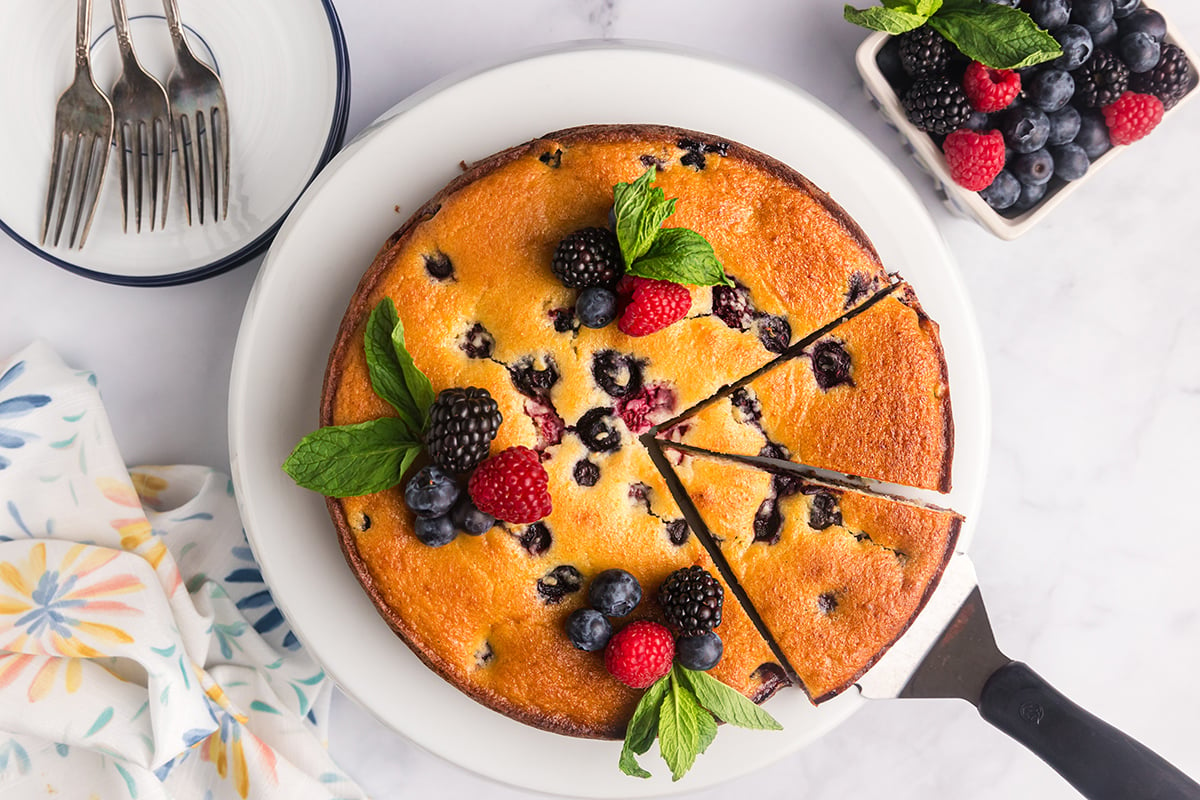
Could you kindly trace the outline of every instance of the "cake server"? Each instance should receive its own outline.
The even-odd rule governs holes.
[[[857,683],[863,695],[869,698],[961,698],[975,705],[984,719],[1032,751],[1090,800],[1200,800],[1200,785],[1148,748],[1071,702],[1025,664],[1008,658],[997,648],[971,561],[961,552],[950,559],[939,585],[908,631]]]

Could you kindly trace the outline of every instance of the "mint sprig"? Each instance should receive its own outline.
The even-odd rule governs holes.
[[[639,703],[628,726],[619,761],[621,772],[634,777],[647,778],[651,776],[637,761],[636,756],[646,753],[657,736],[661,754],[676,782],[685,775],[717,736],[717,719],[739,727],[761,730],[782,730],[782,726],[771,716],[740,693],[705,672],[693,671],[676,664],[671,671],[648,689]]]
[[[667,199],[663,188],[651,186],[656,176],[656,167],[651,166],[632,183],[618,183],[614,188],[614,205],[615,229],[627,274],[639,277],[701,286],[732,285],[712,247],[702,235],[688,228],[662,228],[663,223],[673,213],[677,198]]]
[[[1037,26],[1026,12],[1004,5],[986,3],[981,0],[882,0],[883,6],[856,9],[849,5],[844,6],[844,18],[851,23],[874,30],[895,34],[903,33],[927,24],[953,44],[967,57],[994,69],[1018,69],[1047,61],[1062,55],[1061,47],[1051,34]]]
[[[432,384],[416,366],[404,343],[404,329],[392,301],[386,298],[373,309],[366,326],[364,346],[370,379],[374,391],[397,411],[397,415],[345,426],[326,426],[304,437],[284,462],[283,469],[298,485],[331,497],[354,497],[382,491],[398,484],[423,447],[422,435],[428,423],[429,409],[435,399]]]

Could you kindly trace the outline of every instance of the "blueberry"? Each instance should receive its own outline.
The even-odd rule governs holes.
[[[451,520],[457,528],[470,535],[480,535],[488,531],[494,526],[496,521],[494,517],[478,509],[468,494],[463,493],[450,513]]]
[[[630,354],[621,354],[614,350],[603,350],[594,354],[591,369],[594,380],[604,392],[610,396],[619,398],[638,394],[643,385],[643,362]]]
[[[548,354],[544,360],[544,366],[539,369],[532,357],[527,356],[508,368],[511,379],[515,387],[521,394],[534,399],[544,399],[549,397],[550,391],[560,378],[556,363]]]
[[[573,471],[574,480],[581,486],[586,487],[594,486],[598,481],[600,472],[599,467],[586,459],[582,459],[575,464]]]
[[[447,514],[459,496],[460,490],[453,477],[436,465],[429,465],[417,472],[405,487],[405,501],[409,508],[420,517],[428,518],[437,517]]]
[[[414,532],[418,540],[429,547],[438,547],[448,544],[456,538],[458,532],[447,514],[434,517],[418,517],[414,524]]]
[[[1078,110],[1069,105],[1048,115],[1051,127],[1050,133],[1047,141],[1047,145],[1060,145],[1073,141],[1079,130],[1080,124],[1080,115]]]
[[[786,350],[791,340],[791,326],[783,316],[763,315],[757,322],[757,329],[759,341],[764,348],[770,352],[780,354]]]
[[[1147,33],[1139,31],[1125,35],[1121,38],[1119,44],[1120,54],[1132,73],[1142,73],[1151,70],[1158,64],[1161,54],[1161,43]]]
[[[612,291],[602,287],[590,287],[582,291],[577,298],[576,313],[582,325],[587,327],[596,329],[605,327],[615,320],[617,315],[617,295]]]
[[[817,490],[812,492],[805,492],[813,494],[809,511],[808,526],[815,530],[824,530],[835,525],[843,525],[843,520],[837,496],[831,492],[823,490]]]
[[[1020,0],[984,0],[985,4],[1002,5],[1010,7],[1016,7],[1020,5]]]
[[[984,132],[992,128],[989,116],[987,113],[974,110],[962,127],[973,131]]]
[[[1032,208],[1040,202],[1047,192],[1048,183],[1040,184],[1021,184],[1021,190],[1017,200],[1010,208],[1011,211],[1018,212],[1023,212]]]
[[[1030,100],[1037,106],[1048,113],[1056,111],[1066,106],[1074,93],[1075,85],[1073,77],[1067,72],[1060,69],[1050,68],[1038,73],[1025,88]]]
[[[713,630],[700,635],[682,636],[676,641],[676,661],[682,666],[688,669],[698,671],[706,671],[716,666],[723,654],[723,644],[719,636]]]
[[[676,519],[666,523],[666,531],[669,539],[675,546],[682,546],[688,539],[690,532],[690,528],[684,519]]]
[[[553,543],[553,537],[549,529],[543,521],[539,521],[532,524],[516,535],[521,546],[532,556],[539,556],[545,553]]]
[[[434,253],[424,254],[423,258],[425,269],[430,276],[436,280],[441,281],[447,280],[453,276],[454,270],[453,264],[449,257],[444,253],[440,251],[435,251]]]
[[[469,358],[476,359],[486,359],[492,356],[495,345],[494,337],[487,331],[481,323],[477,322],[459,338],[459,348],[466,353]]]
[[[589,652],[599,651],[605,647],[612,634],[612,627],[608,620],[599,612],[589,608],[581,608],[569,615],[565,623],[566,633],[570,641],[577,649]]]
[[[753,541],[765,543],[771,545],[778,543],[780,539],[783,519],[778,507],[777,501],[771,497],[767,497],[761,504],[756,512],[752,527],[754,532]]]
[[[749,330],[754,318],[754,309],[749,297],[749,290],[736,281],[734,286],[714,286],[712,290],[712,304],[713,314],[732,329],[743,331]]]
[[[1087,155],[1080,145],[1072,143],[1049,148],[1054,160],[1054,175],[1066,181],[1072,181],[1083,177],[1089,168],[1090,162]]]
[[[582,590],[583,577],[578,569],[570,565],[559,565],[545,574],[536,584],[536,591],[545,603],[551,605],[561,603],[566,595]]]
[[[1113,20],[1104,28],[1092,34],[1093,42],[1096,47],[1110,47],[1113,42],[1117,39],[1119,28],[1117,21]]]
[[[1029,9],[1029,13],[1033,20],[1041,27],[1049,31],[1054,31],[1068,23],[1071,12],[1071,8],[1067,0],[1032,0]]]
[[[621,448],[621,432],[613,423],[615,419],[612,408],[601,407],[590,409],[580,418],[575,427],[575,431],[588,449],[593,452],[615,452]]]
[[[591,607],[607,617],[622,617],[632,612],[642,599],[642,589],[635,577],[627,571],[620,569],[608,569],[595,576],[589,588],[588,596]]]
[[[1020,192],[1020,183],[1010,171],[1002,170],[996,177],[990,185],[979,193],[991,208],[999,211],[1011,207],[1016,201]]]
[[[1046,149],[1040,149],[1031,153],[1020,155],[1014,161],[1011,169],[1013,174],[1022,184],[1029,185],[1045,184],[1054,174],[1054,159]]]
[[[1085,28],[1079,25],[1069,24],[1055,32],[1054,36],[1063,51],[1063,55],[1052,61],[1055,67],[1065,70],[1074,70],[1083,64],[1091,55],[1094,45],[1092,34]]]
[[[1045,112],[1035,106],[1025,105],[1008,110],[1002,118],[1001,129],[1006,141],[1017,154],[1029,153],[1042,148],[1049,137],[1050,125],[1049,120]]]
[[[1114,0],[1074,0],[1070,17],[1072,23],[1079,24],[1093,32],[1101,31],[1112,21],[1114,14]]]
[[[849,353],[841,342],[834,339],[826,339],[816,344],[811,351],[811,360],[815,381],[823,393],[841,385],[855,385],[851,375],[852,360]]]
[[[1129,16],[1139,7],[1141,0],[1114,0],[1114,18],[1118,19],[1122,19]]]
[[[1090,109],[1081,112],[1080,128],[1075,138],[1074,142],[1082,147],[1088,158],[1094,161],[1111,148],[1108,127],[1100,110]]]
[[[1143,32],[1160,41],[1166,36],[1166,22],[1162,15],[1155,11],[1145,8],[1141,8],[1134,11],[1124,18],[1119,25],[1120,34],[1122,37],[1137,32]]]

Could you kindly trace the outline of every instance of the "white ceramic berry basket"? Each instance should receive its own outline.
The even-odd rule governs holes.
[[[892,127],[898,131],[908,151],[922,168],[931,175],[938,191],[947,207],[960,216],[973,219],[997,237],[1006,240],[1013,240],[1024,234],[1049,214],[1070,195],[1077,191],[1103,167],[1125,150],[1127,146],[1115,146],[1092,163],[1087,174],[1079,180],[1051,187],[1044,199],[1033,208],[1016,216],[1006,216],[992,209],[980,195],[956,184],[950,176],[943,154],[932,138],[909,122],[900,100],[878,67],[877,56],[890,37],[885,33],[876,33],[867,37],[856,50],[856,62],[868,98]],[[1180,107],[1197,95],[1197,70],[1200,66],[1200,60],[1167,18],[1167,34],[1164,40],[1181,48],[1193,65],[1191,80],[1186,94],[1173,108],[1165,113],[1161,124],[1165,124],[1178,113]]]

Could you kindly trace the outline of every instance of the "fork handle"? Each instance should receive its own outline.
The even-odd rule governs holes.
[[[90,73],[90,30],[91,0],[77,0],[77,20],[75,54],[76,68],[77,73],[82,71]]]
[[[137,61],[132,44],[125,0],[111,0],[113,13],[115,31],[122,58],[126,62]]]
[[[187,44],[176,0],[162,0],[170,33],[176,50],[177,58],[192,55],[190,48]]]

